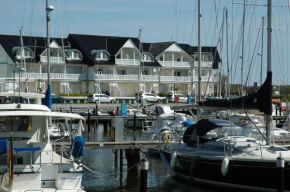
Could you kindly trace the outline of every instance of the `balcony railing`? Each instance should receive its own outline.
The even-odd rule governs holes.
[[[59,63],[64,64],[65,62],[63,57],[50,57],[50,62],[53,63]],[[41,56],[40,59],[41,62],[43,63],[47,63],[47,57],[45,56]]]
[[[201,67],[205,67],[212,68],[213,67],[213,63],[211,62],[205,61],[201,61]],[[194,67],[198,67],[198,61],[195,61],[194,66]]]
[[[50,79],[53,80],[60,80],[77,81],[82,81],[83,79],[82,80],[83,75],[81,74],[73,74],[55,73],[51,73],[50,75]],[[47,73],[24,73],[20,76],[23,78],[29,78],[38,79],[47,80]],[[18,76],[19,78],[18,74],[15,74],[17,80]]]
[[[139,60],[135,59],[116,59],[116,64],[121,65],[139,65],[140,61],[139,63]]]
[[[188,68],[190,67],[190,63],[189,62],[185,62],[169,61],[159,61],[162,66],[165,67],[173,67],[184,68]]]

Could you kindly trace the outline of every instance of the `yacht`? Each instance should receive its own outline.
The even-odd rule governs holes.
[[[250,136],[246,129],[239,126],[228,121],[219,119],[209,120],[204,119],[191,126],[186,130],[183,138],[183,142],[177,143],[165,143],[164,147],[160,152],[163,163],[167,166],[173,176],[193,182],[216,185],[223,187],[231,187],[236,189],[266,191],[273,191],[277,190],[276,175],[277,170],[276,166],[277,158],[284,158],[285,162],[284,174],[286,181],[290,179],[290,151],[280,146],[274,145],[265,145],[259,140]],[[284,186],[285,190],[290,190],[290,183],[285,181]]]
[[[14,192],[25,191],[37,191],[50,192],[54,191],[77,192],[84,192],[82,185],[82,178],[83,170],[81,160],[83,155],[85,142],[82,136],[83,126],[85,119],[81,116],[76,114],[70,113],[53,112],[47,107],[41,104],[41,99],[45,96],[42,94],[21,93],[21,97],[25,97],[34,102],[26,104],[20,103],[1,104],[0,107],[0,147],[0,191],[10,191]],[[64,144],[56,145],[50,139],[49,130],[50,119],[55,119],[78,122],[78,128],[70,132],[70,145],[67,150]]]

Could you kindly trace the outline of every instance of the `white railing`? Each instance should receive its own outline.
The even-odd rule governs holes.
[[[100,78],[101,82],[102,80],[113,81],[130,81],[137,82],[138,80],[138,75],[119,75],[107,74],[103,74]],[[158,81],[158,76],[154,75],[155,76],[151,75],[142,75],[144,76],[140,76],[140,80],[149,81],[153,82],[154,81]]]
[[[190,63],[189,62],[185,62],[169,61],[159,61],[162,66],[165,67],[175,67],[188,68],[190,67]]]
[[[213,63],[212,62],[202,61],[201,62],[201,67],[205,67],[212,68],[213,67]],[[195,61],[194,63],[194,67],[198,67],[198,61]]]
[[[72,81],[70,80],[77,81],[82,80],[83,75],[81,74],[71,74],[55,73],[51,73],[50,75],[50,79],[53,80],[67,80]],[[29,78],[38,79],[42,79],[46,80],[47,78],[47,73],[25,73],[21,75],[21,78]],[[15,74],[16,78],[20,77],[18,75],[18,74]]]
[[[62,57],[50,57],[50,62],[53,63],[65,63],[64,58]],[[47,63],[47,57],[45,56],[41,56],[40,59],[41,62],[43,63]]]
[[[185,82],[191,82],[191,77],[187,77],[186,75],[186,77],[178,76],[161,76],[161,82],[173,82],[171,83],[178,82],[178,83]]]
[[[121,65],[139,65],[139,60],[135,59],[116,59],[116,64]]]

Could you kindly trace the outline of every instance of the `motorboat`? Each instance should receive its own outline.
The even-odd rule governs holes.
[[[41,99],[45,96],[42,94],[34,94],[22,93],[21,96],[26,97],[33,98],[35,104],[12,103],[8,104],[1,104],[0,109],[0,131],[1,137],[0,141],[1,145],[0,154],[0,191],[10,191],[14,192],[25,191],[33,191],[54,192],[58,191],[75,192],[84,192],[82,185],[82,179],[83,169],[81,159],[83,155],[85,142],[82,136],[83,126],[85,119],[77,114],[70,113],[52,112],[47,106],[41,105]],[[70,132],[70,145],[67,149],[63,144],[58,145],[50,140],[49,129],[50,119],[55,119],[78,122],[78,128]]]
[[[284,158],[285,164],[284,174],[285,176],[285,181],[290,180],[290,151],[280,146],[274,145],[265,145],[259,140],[250,136],[250,133],[244,128],[225,120],[218,119],[210,120],[199,120],[195,125],[188,127],[184,134],[183,142],[177,143],[165,143],[164,148],[160,152],[163,163],[167,166],[173,176],[192,182],[215,185],[223,187],[231,187],[238,189],[264,191],[272,191],[277,188],[276,181],[276,163],[278,157]],[[290,190],[290,182],[285,182],[284,186],[285,190]]]
[[[155,121],[153,121],[152,125],[148,133],[152,135],[152,139],[165,140],[168,142],[174,140],[179,141],[180,136],[182,136],[187,127],[195,123],[192,117],[186,114],[180,113],[164,113],[159,116]]]

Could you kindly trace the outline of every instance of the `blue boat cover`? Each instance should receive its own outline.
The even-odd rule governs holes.
[[[42,99],[42,104],[45,105],[50,109],[51,109],[52,105],[51,90],[51,85],[48,85],[48,87],[45,94],[45,98]]]
[[[72,153],[73,157],[77,158],[83,156],[84,152],[85,141],[83,137],[81,136],[76,136],[74,142],[73,155]]]
[[[0,139],[0,155],[6,154],[8,149],[8,144],[7,139]]]
[[[195,123],[196,122],[192,121],[187,120],[189,121],[184,121],[183,124],[184,127],[188,127],[195,124]]]

